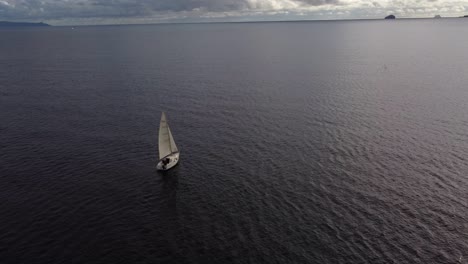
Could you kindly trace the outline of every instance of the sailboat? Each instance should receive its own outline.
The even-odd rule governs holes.
[[[157,165],[157,170],[168,170],[173,167],[178,163],[179,159],[179,152],[172,135],[167,121],[165,113],[163,111],[160,122],[159,135],[158,145],[159,149],[159,161]]]

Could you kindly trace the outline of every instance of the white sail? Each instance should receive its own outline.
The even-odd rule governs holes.
[[[177,152],[178,152],[178,150],[173,137],[170,129],[168,125],[168,130],[170,142],[170,148],[172,152],[172,153]]]
[[[161,159],[175,152],[179,152],[176,146],[166,119],[165,113],[163,111],[161,118],[159,132],[159,159]]]

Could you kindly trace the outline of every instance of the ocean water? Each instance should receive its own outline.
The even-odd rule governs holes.
[[[0,29],[0,263],[396,263],[468,263],[468,20],[459,19],[420,20],[158,25]],[[161,111],[166,111],[175,140],[181,151],[181,162],[176,168],[166,173],[156,172],[158,127]]]

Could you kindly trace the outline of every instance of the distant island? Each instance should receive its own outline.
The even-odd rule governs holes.
[[[393,15],[389,15],[384,18],[386,19],[393,19],[397,18]]]
[[[24,22],[14,22],[4,21],[0,21],[0,27],[44,27],[51,26],[47,24],[42,22],[38,23]]]
[[[434,18],[438,19],[442,17],[440,15],[436,15],[435,14]]]

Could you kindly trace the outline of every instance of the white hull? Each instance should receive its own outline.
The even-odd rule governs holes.
[[[159,161],[157,165],[157,170],[164,170],[162,171],[168,170],[175,166],[178,163],[179,159],[179,152],[177,152],[167,156],[160,160]],[[167,159],[169,159],[169,162],[164,165],[163,162],[163,161]]]

